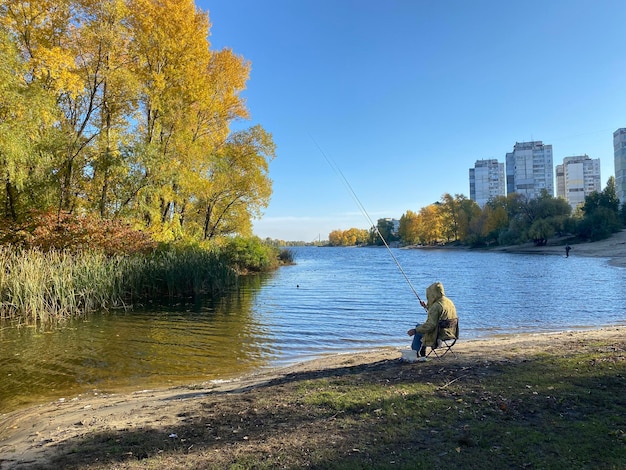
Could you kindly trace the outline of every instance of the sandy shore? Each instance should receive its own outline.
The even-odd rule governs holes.
[[[571,244],[570,257],[581,256],[607,258],[612,266],[626,267],[626,230],[622,230],[605,240],[594,242]],[[555,239],[550,241],[546,246],[537,247],[530,243],[512,246],[494,248],[490,251],[531,254],[559,255],[565,256],[565,241],[562,239]]]
[[[398,364],[402,355],[397,348],[382,348],[357,354],[337,354],[278,369],[268,370],[229,381],[213,382],[159,390],[143,390],[127,394],[86,394],[10,413],[0,416],[0,470],[23,469],[46,463],[66,442],[75,441],[96,433],[150,429],[175,429],[184,423],[186,417],[223,398],[225,394],[239,394],[276,386],[287,380],[294,380],[308,373],[313,378],[316,373],[326,374],[333,370],[354,368],[366,364]],[[447,362],[493,363],[499,361],[520,361],[537,354],[560,354],[581,349],[599,340],[609,339],[622,344],[626,341],[626,326],[621,325],[583,331],[566,331],[555,333],[510,335],[481,340],[461,341],[455,346],[456,357],[450,355],[424,363],[405,363],[407,367],[439,368]]]
[[[0,415],[0,469],[28,468],[38,463],[45,463],[61,443],[96,432],[135,429],[157,426],[164,429],[179,425],[189,408],[211,400],[212,396],[248,391],[260,387],[271,387],[276,381],[288,379],[295,374],[342,368],[383,361],[398,361],[402,354],[398,348],[384,348],[364,353],[333,355],[286,367],[267,370],[229,381],[200,383],[182,387],[157,390],[142,390],[126,394],[85,394]],[[455,347],[457,357],[448,356],[441,361],[475,361],[519,359],[539,352],[548,353],[565,348],[573,349],[596,339],[615,338],[620,341],[626,340],[626,326],[606,326],[586,331],[567,331],[558,333],[511,335],[480,340],[460,341]],[[615,266],[626,267],[626,230],[605,241],[572,245],[570,256],[592,256],[606,258]],[[564,255],[564,245],[549,245],[545,247],[523,246],[499,249],[506,252]],[[411,367],[433,367],[439,359],[426,363],[406,364]]]

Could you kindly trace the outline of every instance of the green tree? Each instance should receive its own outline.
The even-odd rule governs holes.
[[[545,219],[538,219],[531,225],[528,231],[528,235],[533,241],[536,246],[544,246],[547,242],[550,237],[554,236],[555,231],[553,226]]]
[[[582,207],[583,217],[578,226],[578,234],[580,237],[592,240],[600,240],[621,229],[623,225],[620,219],[619,206],[619,200],[616,194],[615,180],[612,175],[608,180],[605,189],[600,193],[594,192],[587,196]]]
[[[598,207],[590,215],[586,215],[578,224],[578,235],[582,238],[594,241],[604,239],[619,230],[622,226],[616,213],[612,210],[605,207]]]
[[[618,214],[620,202],[616,192],[615,179],[612,175],[607,181],[607,183],[603,191],[599,192],[593,192],[589,195],[585,197],[585,201],[582,209],[585,216],[589,216],[593,214],[593,212],[602,207]]]
[[[394,225],[392,221],[387,219],[378,219],[377,224],[377,233],[378,235],[375,244],[380,245],[384,245],[383,238],[386,243],[390,243],[398,240],[398,236],[394,231]]]

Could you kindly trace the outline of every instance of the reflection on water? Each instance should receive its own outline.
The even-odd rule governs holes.
[[[50,332],[4,326],[0,330],[0,411],[15,408],[42,399],[70,396],[93,390],[106,391],[135,390],[234,377],[267,366],[283,364],[335,352],[361,350],[381,346],[408,346],[407,329],[426,318],[412,291],[385,248],[304,248],[294,249],[297,265],[284,267],[274,273],[245,279],[228,296],[187,310],[176,308],[155,312],[113,312],[95,314]],[[541,332],[626,323],[626,292],[623,288],[625,270],[610,266],[602,259],[439,250],[393,250],[399,262],[421,298],[430,282],[441,281],[458,308],[463,338],[476,338],[512,332]]]
[[[256,287],[236,289],[228,296],[187,311],[176,308],[165,311],[143,312],[108,312],[69,322],[61,328],[43,332],[31,327],[12,328],[5,325],[0,331],[0,411],[29,403],[34,399],[59,397],[93,390],[106,391],[135,390],[237,376],[263,366],[267,361],[263,345],[267,342],[262,331],[251,331],[254,293],[259,289],[257,280]],[[249,341],[253,336],[259,341]]]

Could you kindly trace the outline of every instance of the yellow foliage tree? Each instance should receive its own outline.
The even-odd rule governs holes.
[[[419,223],[418,239],[425,244],[434,244],[443,240],[445,236],[443,228],[444,226],[440,205],[436,204],[432,204],[420,209],[418,217]]]
[[[192,207],[188,222],[196,227],[201,226],[202,239],[211,239],[219,235],[238,233],[248,236],[251,232],[251,220],[260,217],[262,209],[268,205],[271,192],[271,181],[268,174],[269,164],[275,156],[275,145],[270,134],[260,126],[233,134],[214,159],[209,170],[211,177],[203,183],[194,194]]]
[[[148,229],[163,241],[193,235],[203,238],[235,233],[250,234],[251,222],[268,203],[272,190],[267,168],[276,151],[271,136],[259,126],[231,135],[231,122],[249,117],[242,94],[249,76],[250,64],[231,50],[212,51],[208,40],[210,25],[208,14],[197,8],[191,0],[0,0],[0,28],[6,35],[0,38],[6,75],[0,89],[13,114],[0,123],[0,161],[6,165],[4,201],[14,219],[27,212],[28,206],[77,213],[96,213],[103,218],[122,218]],[[9,138],[9,121],[14,129],[21,124],[24,131]],[[21,112],[36,116],[28,126]]]
[[[329,244],[332,246],[354,246],[367,244],[370,237],[369,231],[365,229],[351,228],[345,231],[341,230],[335,230],[329,233]]]
[[[408,210],[402,215],[400,219],[399,230],[399,234],[404,244],[415,244],[420,242],[419,235],[419,219],[418,214],[412,211]]]
[[[341,246],[343,237],[343,231],[341,230],[334,230],[330,232],[328,237],[330,246]]]

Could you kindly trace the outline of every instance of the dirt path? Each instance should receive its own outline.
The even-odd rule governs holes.
[[[153,426],[162,430],[174,429],[181,424],[190,413],[195,413],[200,402],[205,404],[213,399],[217,401],[226,394],[235,394],[261,387],[270,387],[297,375],[301,378],[303,373],[310,373],[312,377],[335,369],[389,361],[400,361],[401,351],[394,348],[384,348],[363,353],[333,355],[291,366],[250,375],[234,380],[216,383],[205,383],[161,390],[144,390],[126,394],[98,394],[82,395],[69,399],[64,399],[0,416],[0,469],[4,470],[31,467],[37,464],[45,464],[55,453],[55,449],[66,441],[105,431],[136,430]],[[615,326],[594,330],[539,334],[512,335],[483,340],[460,342],[455,348],[457,357],[448,356],[428,362],[407,365],[411,367],[430,367],[441,361],[465,361],[482,362],[498,360],[518,360],[538,352],[548,353],[579,349],[597,339],[614,338],[620,341],[626,340],[626,326]]]

